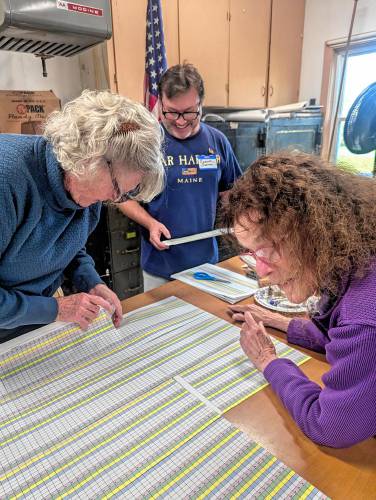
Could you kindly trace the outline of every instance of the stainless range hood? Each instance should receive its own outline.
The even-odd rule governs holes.
[[[54,56],[72,56],[111,37],[112,27],[110,0],[79,0],[72,2],[57,0],[0,0],[0,50],[14,51],[33,54],[42,57],[42,60]]]

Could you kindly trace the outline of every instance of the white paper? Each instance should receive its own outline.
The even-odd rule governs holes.
[[[200,289],[221,299],[232,304],[244,299],[254,294],[258,288],[258,282],[240,274],[208,263],[171,275],[171,278],[177,279],[183,282]],[[207,273],[219,279],[229,281],[229,283],[225,283],[218,281],[200,280],[193,278],[195,272],[202,272]]]

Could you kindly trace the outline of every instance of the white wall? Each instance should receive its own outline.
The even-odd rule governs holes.
[[[48,77],[42,77],[42,64],[40,59],[31,54],[26,54],[8,51],[0,50],[0,90],[53,90],[56,96],[61,99],[62,104],[78,96],[84,88],[99,89],[109,87],[106,74],[106,44],[101,44],[78,55],[69,58],[61,57],[56,57],[46,60]]]
[[[346,38],[349,30],[354,2],[353,0],[306,0],[306,4],[301,76],[300,85],[300,100],[306,100],[313,97],[319,102],[320,98],[324,50],[325,42],[339,38]],[[353,30],[353,34],[358,34],[368,32],[376,31],[376,0],[359,0]]]
[[[57,97],[59,97],[63,103],[77,96],[81,93],[82,89],[79,60],[79,56],[74,56],[70,58],[57,57],[46,60],[48,76],[43,78],[42,73],[42,65],[41,60],[33,55],[14,52],[0,51],[0,90],[53,90]]]

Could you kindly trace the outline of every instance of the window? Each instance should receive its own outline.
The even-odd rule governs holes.
[[[357,97],[367,86],[376,81],[376,42],[362,46],[350,48],[346,68],[341,101],[339,107],[337,126],[335,133],[332,151],[332,161],[341,166],[354,170],[360,174],[370,176],[375,175],[375,152],[359,155],[351,153],[347,148],[344,142],[343,135],[345,120],[348,112],[351,106]],[[336,49],[336,55],[337,57],[334,99],[338,99],[339,91],[339,83],[345,58],[345,53],[344,49]]]

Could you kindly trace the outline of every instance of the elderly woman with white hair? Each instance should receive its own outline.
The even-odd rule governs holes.
[[[149,201],[162,190],[164,177],[161,153],[161,130],[157,121],[142,105],[110,92],[84,91],[81,96],[65,105],[62,110],[51,114],[46,124],[43,136],[33,136],[0,134],[0,209],[2,214],[0,227],[0,342],[56,320],[75,322],[82,328],[87,328],[102,307],[112,314],[115,326],[119,326],[122,315],[121,304],[116,295],[104,284],[95,270],[93,261],[85,250],[86,240],[98,222],[102,201],[108,200],[117,203],[130,199]],[[61,284],[65,274],[79,292],[70,296],[54,298],[54,294]]]

